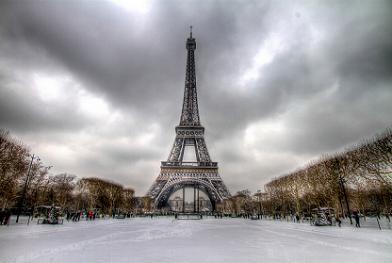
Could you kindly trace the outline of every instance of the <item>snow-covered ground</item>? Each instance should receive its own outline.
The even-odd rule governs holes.
[[[318,227],[288,222],[277,222],[268,220],[230,219],[176,220],[172,218],[132,218],[134,219],[113,220],[109,219],[92,221],[66,222],[62,225],[37,225],[33,222],[29,226],[22,224],[8,226],[0,226],[0,262],[58,262],[62,263],[117,262],[205,262],[302,262],[392,262],[392,231],[372,228],[334,227]]]

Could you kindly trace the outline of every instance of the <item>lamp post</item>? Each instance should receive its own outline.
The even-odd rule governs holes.
[[[23,189],[21,198],[19,200],[17,210],[17,214],[16,223],[18,223],[20,214],[23,206],[24,206],[27,189],[30,178],[31,169],[33,162],[36,157],[37,161],[40,161],[40,158],[34,154],[31,157],[31,159],[28,170],[25,182]]]

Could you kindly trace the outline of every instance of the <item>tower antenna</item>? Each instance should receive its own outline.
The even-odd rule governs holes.
[[[192,30],[193,26],[191,24],[190,29],[190,38],[192,38]]]

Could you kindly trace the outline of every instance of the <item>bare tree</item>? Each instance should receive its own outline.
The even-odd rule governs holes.
[[[29,152],[27,148],[21,143],[12,138],[6,130],[0,130],[0,205],[3,209],[8,206],[13,202],[17,200],[18,189],[18,185],[19,185],[23,176],[26,176],[28,164],[28,160],[27,160]]]

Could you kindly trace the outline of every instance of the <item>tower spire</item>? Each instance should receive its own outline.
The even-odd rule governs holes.
[[[196,80],[195,63],[194,52],[196,48],[196,43],[195,38],[192,37],[192,26],[190,26],[190,37],[187,39],[186,44],[187,54],[186,71],[185,86],[183,104],[182,112],[180,120],[180,126],[200,126],[200,122],[197,97]]]

